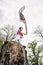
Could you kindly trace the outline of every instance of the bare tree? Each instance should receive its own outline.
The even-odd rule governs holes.
[[[9,25],[7,25],[1,28],[0,29],[0,38],[1,38],[5,41],[10,41],[14,39],[16,35],[16,33],[14,31],[14,27]]]
[[[42,41],[43,39],[43,27],[41,27],[40,25],[38,26],[37,27],[34,31],[34,34],[40,38],[41,38]]]
[[[20,7],[19,13],[20,19],[25,25],[25,26],[26,33],[23,34],[27,35],[28,31],[27,33],[27,25],[26,20],[22,12],[24,11],[25,7],[24,5],[21,9]]]

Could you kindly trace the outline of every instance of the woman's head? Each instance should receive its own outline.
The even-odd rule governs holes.
[[[21,30],[23,30],[23,28],[21,27],[18,28]]]

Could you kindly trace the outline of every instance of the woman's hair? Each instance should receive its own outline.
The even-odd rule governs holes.
[[[19,29],[24,29],[21,27],[19,27]]]

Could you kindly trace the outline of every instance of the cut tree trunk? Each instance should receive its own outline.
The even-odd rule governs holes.
[[[13,41],[7,41],[6,45],[4,42],[4,45],[3,45],[1,53],[2,53],[2,60],[0,61],[4,62],[1,64],[6,65],[28,65],[27,55],[27,51],[26,51],[24,46],[17,42]]]

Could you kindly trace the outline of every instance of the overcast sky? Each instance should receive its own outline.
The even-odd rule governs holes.
[[[43,0],[0,0],[0,27],[7,24],[13,25],[17,26],[15,27],[18,28],[20,26],[24,27],[24,24],[19,22],[20,21],[19,18],[18,12],[20,8],[24,5],[25,5],[25,9],[23,13],[26,19],[27,23],[28,31],[28,35],[23,37],[25,38],[24,39],[22,39],[26,41],[24,42],[26,46],[27,44],[26,45],[27,40],[30,41],[34,39],[33,34],[33,32],[34,28],[38,26],[39,25],[43,26]],[[25,30],[25,29],[24,28],[24,30]]]

